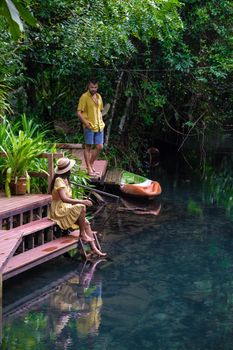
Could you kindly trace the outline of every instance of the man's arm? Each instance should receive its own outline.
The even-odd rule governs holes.
[[[82,124],[86,125],[84,126],[90,129],[90,124],[85,118],[82,113],[83,112],[78,110],[77,113],[77,115]]]
[[[85,117],[84,110],[85,112],[86,104],[86,98],[84,93],[80,98],[79,101],[77,109],[77,115],[82,124],[87,128],[90,128],[90,124],[89,123]]]

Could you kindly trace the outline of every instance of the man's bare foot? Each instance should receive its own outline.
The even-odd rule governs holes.
[[[88,172],[88,175],[94,177],[95,177],[99,174],[93,171],[90,172]]]

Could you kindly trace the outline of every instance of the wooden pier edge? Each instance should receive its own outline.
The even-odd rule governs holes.
[[[3,294],[2,290],[3,288],[3,284],[2,271],[0,271],[0,346],[2,343],[3,330],[2,327],[3,314],[2,305],[2,298]]]
[[[79,239],[79,230],[72,232],[72,234],[55,239],[25,252],[12,257],[7,264],[3,270],[3,275],[2,277],[3,281],[20,274],[23,272],[35,267],[46,262],[55,258],[62,255],[67,252],[78,247]]]

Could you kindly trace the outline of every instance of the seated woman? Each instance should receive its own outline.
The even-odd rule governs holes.
[[[83,241],[88,242],[91,247],[93,252],[99,256],[106,256],[107,254],[102,252],[96,247],[95,240],[93,237],[93,232],[90,225],[89,221],[85,218],[86,212],[86,206],[91,206],[92,202],[89,200],[84,200],[72,199],[72,193],[70,183],[70,175],[72,167],[75,165],[75,161],[67,158],[60,158],[57,163],[57,166],[55,170],[55,174],[51,184],[51,188],[50,191],[52,195],[52,201],[51,206],[50,213],[49,217],[63,230],[72,229],[76,229],[78,224],[80,231],[80,235]]]

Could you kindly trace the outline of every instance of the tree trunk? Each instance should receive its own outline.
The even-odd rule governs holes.
[[[31,109],[32,108],[36,106],[36,92],[35,83],[33,79],[35,78],[35,73],[36,71],[34,62],[30,61],[31,60],[26,60],[25,65],[27,69],[26,72],[27,77],[29,77],[29,78],[26,84],[26,90],[28,101],[28,107],[29,105]]]
[[[105,137],[105,142],[106,146],[108,146],[111,129],[112,124],[115,112],[116,104],[119,97],[120,87],[124,72],[122,71],[119,76],[117,82],[117,84],[114,99],[112,106],[111,114],[108,125],[106,130]]]
[[[132,97],[128,97],[126,103],[124,110],[124,111],[123,115],[119,124],[119,133],[122,134],[126,120],[130,104],[131,104]]]

